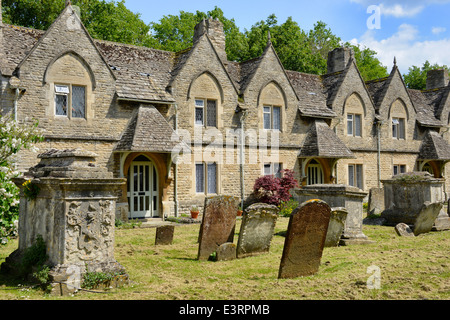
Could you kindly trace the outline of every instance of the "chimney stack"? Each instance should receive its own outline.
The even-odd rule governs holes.
[[[426,90],[441,88],[447,86],[449,83],[449,75],[448,70],[444,69],[434,69],[436,70],[431,70],[427,73]]]
[[[223,25],[218,19],[214,19],[210,17],[209,19],[205,19],[196,25],[194,31],[194,36],[193,40],[194,44],[200,39],[202,35],[206,33],[210,39],[214,46],[219,56],[223,63],[227,63],[227,57],[225,49],[225,34],[223,29]]]
[[[327,69],[327,73],[333,73],[337,72],[342,71],[346,68],[349,61],[351,57],[354,57],[354,54],[353,49],[344,47],[340,47],[335,49],[328,54]]]

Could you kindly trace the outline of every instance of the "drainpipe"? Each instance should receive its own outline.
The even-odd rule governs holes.
[[[383,121],[378,120],[376,121],[377,133],[377,163],[378,181],[378,188],[381,188],[381,128]]]
[[[240,165],[241,185],[241,205],[242,211],[244,208],[245,188],[244,168],[245,160],[244,158],[245,154],[244,150],[245,146],[245,134],[244,136],[245,119],[248,113],[245,111],[243,109],[240,117],[241,127],[240,141],[241,139],[240,153],[240,157],[241,161]]]
[[[178,197],[177,178],[178,165],[177,162],[179,161],[175,161],[174,172],[174,193],[175,213],[175,217],[178,217],[179,206],[178,201]],[[178,134],[178,108],[177,104],[174,104],[175,114],[175,130]]]

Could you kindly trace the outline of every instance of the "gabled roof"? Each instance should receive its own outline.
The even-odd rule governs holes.
[[[298,156],[301,158],[310,157],[333,158],[354,158],[354,155],[336,134],[327,124],[324,120],[315,120],[307,134],[303,145]]]
[[[151,152],[164,153],[171,153],[175,148],[180,146],[180,142],[184,146],[183,150],[189,150],[188,146],[184,144],[180,138],[157,109],[152,106],[140,106],[133,116],[123,134],[120,141],[116,147],[115,151]]]
[[[418,160],[437,160],[450,161],[450,147],[446,140],[441,137],[437,132],[429,130],[426,135],[422,143],[420,150]]]
[[[436,116],[437,110],[439,107],[443,94],[444,90],[422,91],[418,90],[408,89],[409,94],[414,105],[417,111],[417,120],[422,126],[429,127],[442,127],[443,123]]]

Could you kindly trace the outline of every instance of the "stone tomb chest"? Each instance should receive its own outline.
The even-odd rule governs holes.
[[[53,271],[58,270],[54,277],[64,282],[65,273],[68,268],[85,273],[87,268],[89,272],[103,272],[124,273],[124,268],[114,259],[114,244],[115,210],[117,196],[121,186],[125,183],[125,179],[114,179],[111,174],[104,169],[95,167],[95,154],[78,150],[52,150],[38,156],[42,161],[30,170],[25,176],[14,181],[21,188],[19,226],[19,243],[18,254],[33,244],[37,237],[41,236],[46,244],[48,260],[46,264],[54,267]],[[34,198],[26,197],[24,182],[38,191]]]
[[[322,185],[303,186],[305,187],[295,189],[294,198],[300,203],[313,199],[319,199],[326,202],[330,207],[337,208],[345,208],[348,213],[345,222],[344,230],[341,241],[342,245],[354,244],[371,243],[362,231],[363,221],[363,201],[367,194],[358,188],[346,185],[332,184],[320,184]]]

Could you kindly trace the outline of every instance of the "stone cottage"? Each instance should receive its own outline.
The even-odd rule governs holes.
[[[329,53],[328,73],[321,76],[291,71],[284,69],[270,40],[261,56],[241,63],[228,61],[225,49],[225,37],[222,24],[210,18],[196,25],[193,47],[176,53],[92,39],[69,1],[66,7],[48,30],[42,31],[0,23],[0,97],[2,113],[11,115],[23,124],[37,119],[46,139],[37,146],[42,152],[48,149],[80,149],[97,154],[96,165],[106,167],[117,178],[126,178],[128,182],[120,192],[118,207],[126,212],[129,218],[151,218],[182,214],[193,204],[202,206],[207,195],[226,194],[245,199],[250,195],[255,180],[260,176],[270,174],[279,175],[282,169],[292,169],[302,185],[337,183],[355,186],[365,191],[380,186],[381,180],[406,171],[430,171],[437,177],[446,178],[450,155],[448,126],[450,117],[449,78],[444,69],[429,73],[428,89],[424,91],[407,89],[395,62],[389,77],[368,82],[362,80],[351,49],[339,48]],[[37,154],[23,151],[19,158],[19,169],[25,170],[38,163]]]

